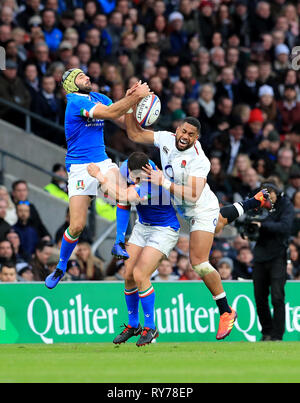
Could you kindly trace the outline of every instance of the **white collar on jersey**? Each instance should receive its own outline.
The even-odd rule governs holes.
[[[91,97],[90,96],[89,94],[84,94],[76,92],[74,94],[81,96],[87,97]]]

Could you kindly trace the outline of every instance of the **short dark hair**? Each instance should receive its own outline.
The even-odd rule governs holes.
[[[145,153],[141,152],[135,152],[131,154],[128,159],[128,169],[130,169],[132,171],[136,170],[140,170],[148,164],[149,164],[149,159],[147,155]]]
[[[17,180],[12,183],[12,190],[16,190],[14,189],[20,184],[25,184],[28,188],[27,182],[25,180],[21,179],[19,180]]]
[[[2,262],[0,265],[0,272],[2,272],[2,269],[5,267],[10,268],[14,268],[17,273],[17,271],[16,266],[13,261],[5,261],[7,262]]]
[[[40,240],[36,246],[35,250],[37,251],[37,250],[41,252],[43,251],[45,247],[53,247],[53,242],[49,241],[41,240],[41,242]]]
[[[201,130],[201,124],[199,120],[193,117],[189,116],[187,117],[183,120],[183,123],[187,123],[197,128],[198,133],[200,134]]]

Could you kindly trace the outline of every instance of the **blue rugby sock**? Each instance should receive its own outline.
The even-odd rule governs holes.
[[[117,206],[117,210],[116,214],[117,218],[116,241],[116,243],[125,243],[125,238],[130,218],[130,210],[131,206],[124,205],[118,204]]]
[[[147,328],[155,329],[156,328],[154,320],[154,316],[155,312],[154,310],[155,298],[155,294],[153,286],[151,285],[148,289],[142,292],[139,292],[139,295],[141,302],[144,314],[144,327],[149,327]]]
[[[62,240],[62,242],[60,252],[59,262],[57,266],[60,269],[65,273],[67,268],[67,264],[74,249],[78,242],[79,236],[75,237],[71,236],[68,229],[67,229],[64,234]]]
[[[139,289],[135,288],[130,290],[125,289],[124,294],[125,292],[125,298],[128,311],[128,324],[133,327],[137,328],[139,324],[139,297],[138,290]]]

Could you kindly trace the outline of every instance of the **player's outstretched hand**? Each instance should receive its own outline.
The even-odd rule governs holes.
[[[100,183],[104,182],[106,180],[101,172],[100,168],[94,163],[90,163],[87,168],[87,170],[90,176],[91,176],[98,179]]]
[[[141,81],[142,80],[138,81],[130,88],[126,91],[126,96],[129,96],[133,94],[139,85],[141,85]]]
[[[158,186],[160,186],[163,184],[164,178],[163,172],[156,166],[156,167],[155,171],[151,166],[151,165],[148,164],[144,167],[143,168],[144,174],[142,174],[142,180],[150,182]]]
[[[139,98],[140,100],[149,95],[153,93],[149,91],[151,90],[150,89],[147,83],[143,83],[138,85],[134,92]]]

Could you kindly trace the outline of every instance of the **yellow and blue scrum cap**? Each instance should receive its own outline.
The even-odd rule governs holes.
[[[84,73],[83,70],[82,70],[78,68],[73,68],[75,69],[71,69],[65,72],[62,77],[62,84],[65,91],[69,94],[69,93],[78,92],[79,90],[78,86],[75,84],[75,80],[79,73]]]

